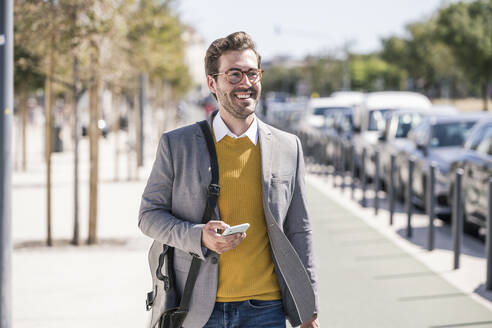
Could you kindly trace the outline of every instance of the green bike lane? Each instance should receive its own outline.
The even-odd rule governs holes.
[[[474,327],[492,327],[492,311],[452,285],[382,233],[367,223],[355,213],[330,197],[331,190],[327,193],[320,190],[318,185],[307,183],[308,204],[314,233],[316,262],[319,279],[320,305],[320,322],[322,327],[367,328]],[[353,206],[358,206],[354,201]]]

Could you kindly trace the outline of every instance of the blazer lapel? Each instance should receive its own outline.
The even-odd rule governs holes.
[[[274,217],[270,210],[268,198],[270,185],[271,176],[273,148],[273,144],[272,135],[270,129],[262,122],[258,119],[258,131],[260,147],[261,157],[262,184],[262,194],[264,211],[266,216],[275,221]],[[267,218],[267,223],[269,221]]]
[[[270,243],[276,263],[285,282],[294,300],[294,306],[300,318],[310,318],[315,305],[315,296],[310,281],[309,277],[296,251],[284,233],[277,219],[271,212],[268,199],[270,186],[273,157],[273,151],[274,143],[271,131],[264,123],[258,120],[259,136],[261,151],[262,183],[263,203],[268,232]]]

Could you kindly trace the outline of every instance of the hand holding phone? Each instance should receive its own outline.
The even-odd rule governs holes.
[[[249,223],[244,223],[246,224],[242,224],[234,226],[228,227],[227,230],[226,228],[222,234],[222,236],[226,236],[237,233],[242,233],[246,232],[250,225]]]
[[[231,227],[222,221],[214,221],[212,220],[205,224],[202,230],[202,245],[211,250],[217,252],[215,253],[221,254],[230,250],[237,246],[246,236],[242,231],[236,231],[242,233],[238,234],[233,232],[233,235],[224,236],[217,231],[220,230],[225,231],[232,227]],[[248,228],[244,229],[244,227],[239,229],[244,231]]]

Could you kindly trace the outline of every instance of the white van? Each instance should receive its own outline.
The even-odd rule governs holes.
[[[412,111],[413,110],[421,112],[431,110],[432,104],[428,98],[421,94],[413,92],[391,91],[387,92],[375,92],[366,94],[363,102],[354,108],[353,122],[355,131],[353,141],[358,158],[360,158],[363,148],[367,150],[366,165],[366,173],[369,178],[374,175],[373,156],[378,139],[385,127],[385,116],[389,111],[402,110]]]

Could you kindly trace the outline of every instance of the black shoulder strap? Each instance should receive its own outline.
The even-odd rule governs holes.
[[[203,215],[202,222],[207,223],[212,218],[217,202],[220,190],[219,183],[219,172],[216,151],[213,137],[207,121],[204,120],[197,123],[201,129],[206,141],[210,159],[211,171],[212,178],[209,187],[208,185],[207,201],[205,210]],[[185,312],[189,311],[189,305],[194,287],[202,261],[198,257],[194,256],[190,266],[190,269],[187,278],[182,296],[180,301],[179,310]]]
[[[208,122],[204,120],[197,123],[200,127],[205,138],[210,159],[211,171],[212,178],[209,187],[208,185],[207,202],[202,221],[203,223],[207,223],[212,218],[217,202],[220,190],[219,183],[219,171],[216,151],[214,141]]]

